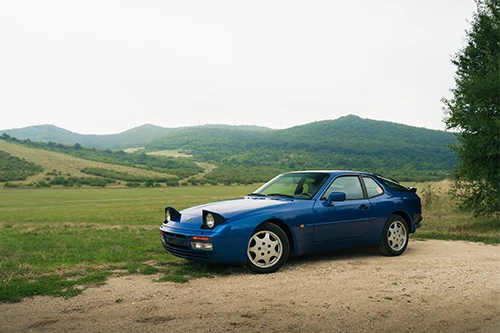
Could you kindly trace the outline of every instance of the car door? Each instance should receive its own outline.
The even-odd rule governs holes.
[[[369,200],[365,198],[362,186],[358,176],[341,176],[336,178],[319,200],[317,200],[314,206],[314,242],[320,242],[343,239],[362,237],[366,235],[369,229],[372,218],[371,213],[371,206]],[[345,192],[346,200],[340,201],[329,202],[328,197],[331,192]]]

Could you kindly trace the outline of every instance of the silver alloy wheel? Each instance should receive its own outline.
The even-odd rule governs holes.
[[[277,263],[280,259],[283,253],[283,247],[281,239],[273,232],[266,230],[261,230],[253,235],[250,240],[248,246],[247,254],[248,258],[252,264],[261,268],[266,268],[271,267]]]
[[[388,243],[392,250],[399,251],[404,248],[407,238],[407,232],[406,227],[404,223],[400,221],[393,221],[390,225],[387,232],[387,237]]]

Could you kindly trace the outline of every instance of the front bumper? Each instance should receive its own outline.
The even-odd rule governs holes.
[[[159,229],[161,241],[164,248],[173,255],[181,258],[205,261],[217,263],[245,263],[247,259],[246,254],[247,244],[250,236],[241,229],[234,230],[229,226],[219,226],[212,230],[202,230],[184,229],[177,226],[181,223],[170,222],[162,225]],[[207,249],[207,245],[205,249],[193,248],[192,243],[212,244],[211,249]],[[192,237],[199,238],[209,238],[206,240],[192,239]]]
[[[160,228],[160,236],[162,244],[167,251],[172,254],[176,256],[188,259],[202,260],[206,261],[210,261],[210,251],[206,250],[196,250],[192,248],[190,237],[184,234],[165,231]]]

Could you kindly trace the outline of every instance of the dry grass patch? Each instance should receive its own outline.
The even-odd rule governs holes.
[[[177,150],[162,150],[160,151],[147,152],[146,154],[149,155],[154,155],[172,157],[192,157],[192,155],[187,154],[180,152]]]
[[[422,201],[423,222],[422,227],[412,236],[418,238],[428,238],[479,241],[482,242],[496,244],[500,243],[500,217],[496,216],[490,217],[474,217],[471,212],[465,212],[461,210],[450,192],[452,185],[452,181],[448,180],[444,180],[439,182],[430,182],[414,184],[418,189],[418,193]]]
[[[64,176],[87,177],[90,175],[81,172],[81,170],[87,167],[92,168],[96,168],[111,169],[119,172],[128,173],[132,175],[155,178],[175,177],[176,176],[163,173],[145,170],[137,168],[99,162],[87,160],[60,153],[27,147],[21,145],[9,143],[0,139],[0,149],[5,151],[12,155],[40,165],[44,168],[44,172],[27,178],[26,181],[12,182],[18,184],[27,184],[41,181],[46,178],[46,172],[55,170],[60,171]]]

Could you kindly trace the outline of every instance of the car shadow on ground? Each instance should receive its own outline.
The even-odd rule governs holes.
[[[299,269],[304,266],[324,262],[355,262],[356,265],[363,265],[364,261],[368,264],[371,258],[386,257],[378,251],[376,247],[362,247],[360,248],[343,249],[320,253],[308,254],[297,257],[290,257],[282,268],[277,272],[283,272],[288,270]],[[202,276],[219,276],[245,274],[254,274],[241,265],[219,264],[187,260],[180,265],[185,267],[192,271],[197,271]],[[413,247],[409,246],[403,256],[410,255],[417,255],[420,251]],[[426,240],[411,240],[421,242]]]
[[[360,248],[337,250],[332,252],[309,254],[293,258],[289,258],[287,262],[279,271],[279,272],[296,269],[308,265],[328,261],[334,261],[338,262],[353,261],[362,262],[371,258],[383,256],[375,248],[366,247]],[[218,264],[192,261],[187,261],[181,264],[191,270],[195,270],[203,275],[216,276],[230,275],[249,274],[254,274],[241,265]]]
[[[379,257],[381,255],[376,248],[368,247],[360,248],[338,250],[330,252],[319,253],[313,254],[309,254],[289,259],[284,267],[285,269],[288,267],[292,268],[319,262],[328,261],[335,261],[339,262],[356,260],[361,261],[374,257]]]

